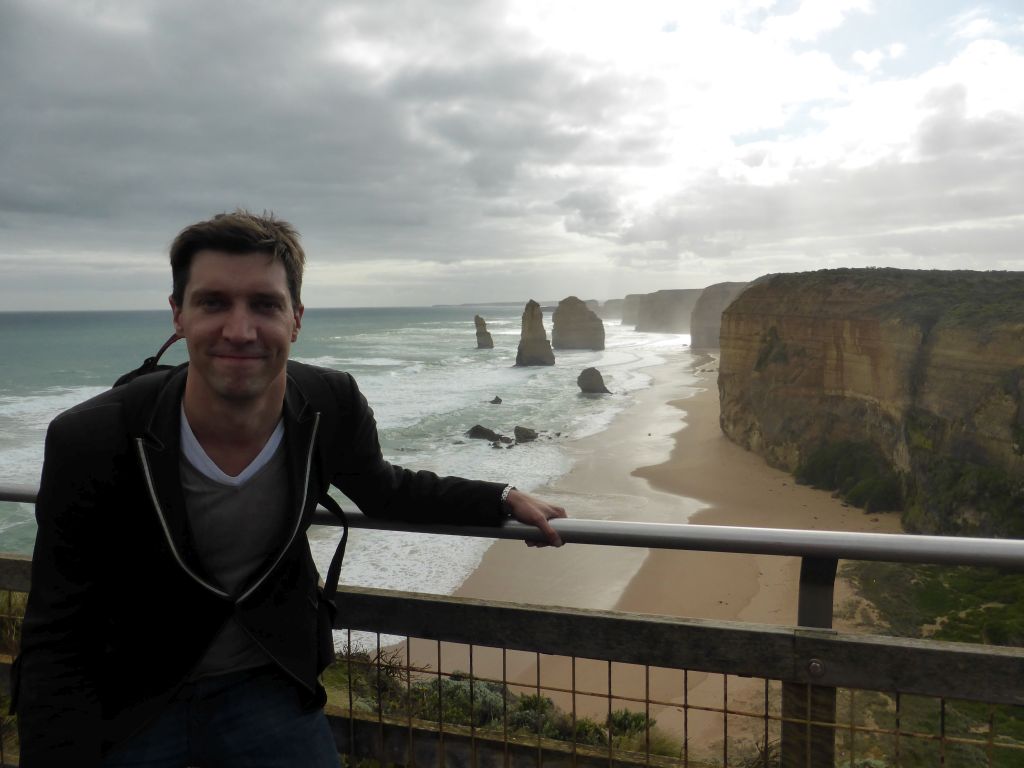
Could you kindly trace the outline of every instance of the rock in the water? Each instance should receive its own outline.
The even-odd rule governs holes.
[[[472,427],[467,431],[466,436],[475,439],[484,439],[493,442],[500,442],[503,436],[492,430],[481,425],[477,424]]]
[[[522,317],[521,337],[517,351],[516,366],[527,366],[554,365],[555,359],[543,325],[543,313],[538,302],[531,300],[526,304]]]
[[[479,315],[475,315],[474,319],[478,349],[492,349],[494,346],[491,334],[487,331],[485,320]]]
[[[490,402],[490,404],[500,404],[503,402],[501,398],[499,396],[495,396]]]
[[[520,443],[533,441],[538,438],[538,434],[535,430],[517,425],[514,428],[514,434],[516,441]]]
[[[577,379],[577,383],[582,392],[590,394],[611,394],[604,384],[603,378],[598,369],[591,367],[583,370]]]
[[[552,346],[556,349],[578,349],[603,350],[605,346],[605,329],[602,321],[585,303],[575,296],[570,296],[560,301],[553,315]]]

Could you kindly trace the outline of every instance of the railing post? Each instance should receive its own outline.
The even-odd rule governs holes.
[[[782,700],[781,767],[788,768],[834,766],[835,749],[836,689],[796,683],[782,683]],[[834,584],[838,563],[836,558],[803,557],[801,563],[798,610],[798,625],[803,627],[832,628]],[[825,660],[805,659],[810,675],[820,674],[824,668]],[[833,725],[810,725],[811,721]]]

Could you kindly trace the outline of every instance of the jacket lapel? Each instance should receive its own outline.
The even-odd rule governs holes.
[[[318,485],[310,474],[317,469],[313,464],[315,450],[312,444],[316,415],[308,400],[293,378],[289,375],[283,413],[285,428],[285,442],[290,488],[289,527],[295,526],[296,516],[304,516],[304,507],[315,504],[319,496]]]
[[[186,378],[187,366],[172,374],[158,395],[143,441],[154,492],[159,508],[156,512],[161,515],[169,533],[172,544],[181,558],[193,568],[198,568],[188,529],[184,496],[180,475],[180,455],[181,404]]]

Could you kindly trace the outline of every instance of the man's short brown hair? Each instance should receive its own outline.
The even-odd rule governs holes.
[[[218,214],[208,220],[192,224],[181,231],[171,245],[170,258],[172,273],[172,299],[178,307],[182,306],[193,257],[201,250],[214,250],[231,254],[264,253],[280,259],[285,269],[290,296],[294,307],[299,307],[305,255],[299,241],[299,233],[289,222],[274,218],[273,213],[254,214],[241,208],[233,212]]]

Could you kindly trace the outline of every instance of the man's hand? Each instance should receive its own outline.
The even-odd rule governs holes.
[[[563,542],[558,534],[548,521],[557,518],[565,518],[567,515],[564,508],[552,505],[528,494],[517,490],[512,490],[507,497],[506,502],[510,515],[518,522],[537,527],[545,537],[545,542],[528,541],[527,546],[561,546]]]

